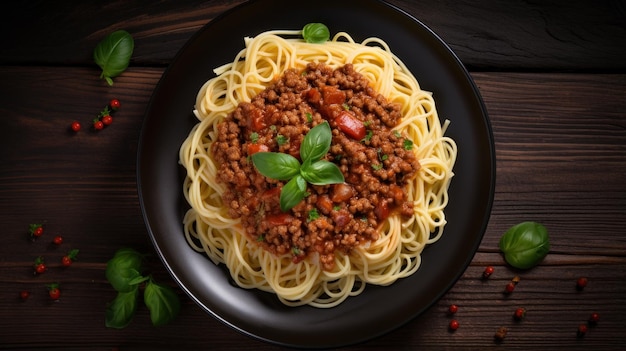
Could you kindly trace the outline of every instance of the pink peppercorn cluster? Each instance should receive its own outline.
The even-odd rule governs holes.
[[[576,333],[577,337],[581,338],[585,336],[591,328],[597,325],[600,319],[599,313],[594,312],[591,313],[586,322],[579,324]],[[505,286],[503,291],[505,295],[509,295],[513,293],[516,287],[521,280],[519,276],[514,276]],[[526,318],[527,310],[523,307],[517,307],[512,314],[513,320],[519,323]],[[494,335],[494,341],[498,343],[503,342],[508,332],[508,328],[504,326],[500,326],[496,331]],[[585,277],[579,277],[576,281],[575,287],[578,291],[582,291],[588,286],[588,279]],[[482,279],[487,280],[494,274],[495,270],[493,266],[486,266],[482,274]],[[454,332],[459,328],[460,324],[456,318],[452,318],[447,325],[450,332]],[[459,308],[455,303],[448,306],[448,316],[454,316],[458,312]]]

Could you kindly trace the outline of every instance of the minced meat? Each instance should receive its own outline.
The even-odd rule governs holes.
[[[228,188],[222,197],[232,218],[239,218],[249,238],[274,254],[290,253],[296,262],[313,255],[318,256],[324,270],[333,270],[335,252],[348,253],[353,247],[378,240],[378,225],[394,211],[406,217],[413,214],[412,203],[407,201],[406,185],[415,175],[420,166],[411,147],[412,143],[394,129],[401,117],[399,105],[389,102],[372,88],[369,81],[356,71],[350,63],[335,70],[323,64],[312,64],[303,71],[288,70],[270,86],[247,103],[241,103],[218,127],[218,137],[211,150],[219,167],[218,180]],[[300,145],[310,129],[327,120],[332,129],[332,144],[325,159],[338,165],[345,178],[345,183],[320,186],[308,184],[307,195],[304,200],[287,212],[281,212],[279,202],[281,188],[287,182],[266,178],[255,169],[250,158],[253,153],[263,151],[287,153],[299,159]]]

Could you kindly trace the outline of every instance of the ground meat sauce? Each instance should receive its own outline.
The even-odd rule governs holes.
[[[306,258],[318,256],[324,270],[333,270],[335,251],[347,253],[355,247],[378,239],[377,227],[393,210],[407,216],[414,214],[412,204],[407,201],[406,183],[414,177],[420,165],[411,149],[412,143],[393,130],[401,117],[398,105],[388,102],[370,86],[369,82],[349,64],[334,70],[322,64],[309,64],[304,71],[289,70],[249,103],[241,103],[218,127],[219,135],[211,150],[219,167],[218,180],[228,188],[223,196],[224,203],[229,207],[229,215],[240,220],[248,236],[264,248],[275,254],[292,253],[294,263]],[[340,184],[317,186],[308,184],[307,197],[286,213],[281,212],[279,204],[280,190],[286,182],[265,178],[255,169],[249,156],[256,152],[265,151],[288,153],[299,159],[300,144],[310,129],[327,120],[332,129],[332,145],[325,159],[338,165],[346,181]]]

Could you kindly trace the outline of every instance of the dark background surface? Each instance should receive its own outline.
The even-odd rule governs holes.
[[[451,47],[470,72],[481,93],[490,116],[495,139],[497,170],[495,201],[487,230],[476,255],[458,282],[428,312],[386,335],[344,349],[595,349],[616,350],[626,343],[626,237],[626,113],[626,10],[623,2],[492,1],[488,2],[452,1],[423,2],[391,1],[427,25]],[[141,124],[154,88],[176,54],[201,27],[242,1],[132,1],[63,2],[27,1],[12,5],[0,23],[4,34],[0,48],[0,162],[0,218],[1,226],[0,264],[0,347],[10,349],[242,349],[275,350],[281,347],[245,336],[208,315],[178,288],[156,255],[151,256],[147,266],[156,279],[177,289],[183,301],[181,315],[172,323],[159,329],[151,326],[146,308],[140,308],[131,325],[121,331],[104,328],[104,307],[116,295],[104,277],[105,263],[119,247],[129,246],[143,252],[155,254],[142,218],[137,191],[136,160]],[[528,271],[514,271],[506,265],[498,249],[498,239],[511,226],[527,219],[543,223],[551,233],[552,250],[540,266]],[[98,78],[99,70],[91,58],[94,46],[108,33],[121,28],[128,30],[136,41],[130,68],[115,80],[113,88]],[[124,104],[110,127],[96,134],[86,125],[113,96]],[[582,338],[576,338],[576,328],[594,312],[600,313],[601,321]],[[28,223],[45,222],[46,235],[33,243],[28,238]],[[71,248],[81,249],[76,263],[66,270],[57,261]],[[63,295],[59,302],[48,301],[45,284],[60,281]],[[34,277],[31,263],[41,254],[50,263],[48,273]],[[513,295],[502,295],[503,286],[516,274],[522,278]],[[492,337],[499,326],[510,328],[504,343],[496,344]],[[511,315],[518,306],[529,310],[523,322],[514,322]],[[83,121],[83,130],[78,135],[67,131],[72,120]],[[479,279],[486,265],[494,265],[495,273],[487,282]],[[589,277],[589,285],[581,292],[574,288],[578,276]],[[60,248],[49,244],[55,234],[63,235],[66,241]],[[452,334],[446,325],[455,317],[461,326]],[[459,312],[453,317],[446,314],[449,304],[459,304]],[[32,296],[24,303],[17,295],[26,288]]]

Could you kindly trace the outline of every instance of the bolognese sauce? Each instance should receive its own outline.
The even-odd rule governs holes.
[[[378,239],[378,226],[394,211],[403,216],[413,216],[413,205],[407,198],[406,184],[415,176],[420,164],[411,148],[411,141],[393,129],[401,119],[400,106],[389,102],[372,88],[369,81],[350,64],[334,69],[319,63],[311,63],[303,70],[288,70],[267,88],[248,102],[242,103],[218,125],[218,136],[211,149],[219,168],[218,181],[225,185],[223,200],[232,218],[239,218],[247,236],[268,251],[277,255],[292,254],[294,262],[317,256],[323,269],[332,271],[336,252],[348,253],[353,248]],[[346,182],[322,186],[307,184],[307,197],[287,212],[281,212],[279,201],[281,188],[287,182],[266,178],[256,170],[250,158],[253,153],[264,151],[287,153],[299,159],[300,145],[310,129],[327,120],[332,130],[332,142],[328,153],[323,159],[338,164]]]

